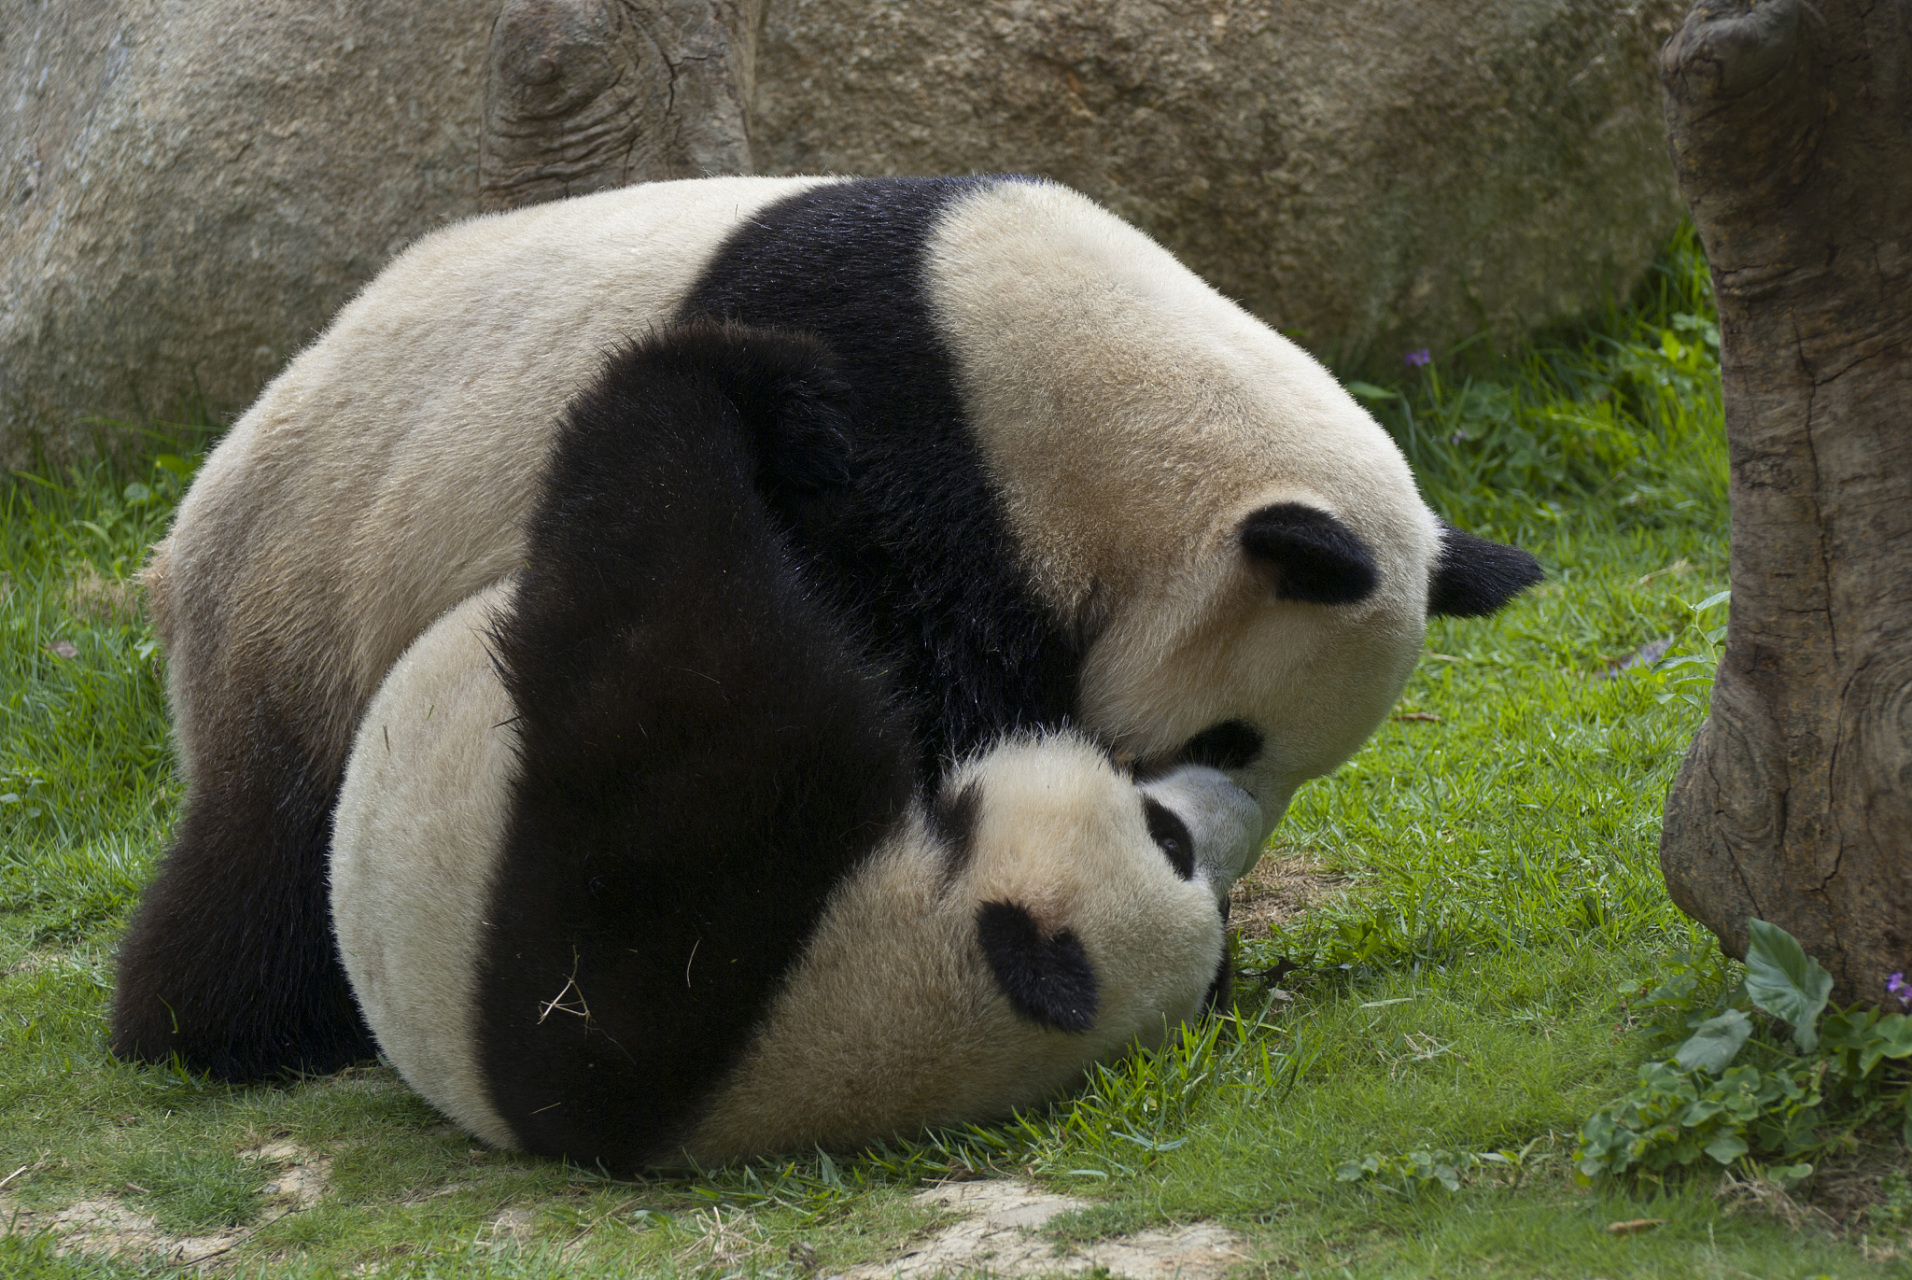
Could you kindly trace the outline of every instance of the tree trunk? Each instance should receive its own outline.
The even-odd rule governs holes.
[[[1720,313],[1724,399],[1731,468],[1731,620],[1708,718],[1691,746],[1668,800],[1660,863],[1676,904],[1716,932],[1728,953],[1744,956],[1749,916],[1783,926],[1835,975],[1837,999],[1881,1002],[1889,973],[1912,969],[1912,0],[1700,0],[1661,56],[1674,167],[1710,260]]]

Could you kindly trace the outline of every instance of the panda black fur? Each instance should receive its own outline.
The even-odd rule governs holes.
[[[755,478],[773,460],[780,475],[831,472],[841,388],[814,342],[704,324],[669,332],[617,356],[560,429],[519,572],[456,607],[407,649],[368,708],[346,771],[332,849],[331,902],[344,965],[378,1043],[411,1083],[448,1114],[493,1143],[621,1169],[862,1142],[933,1124],[992,1118],[1066,1088],[1088,1067],[1197,1014],[1223,963],[1221,902],[1259,842],[1256,804],[1217,771],[1189,766],[1139,788],[1076,734],[1013,737],[954,769],[932,805],[916,801],[915,741],[891,679],[868,666],[857,620],[821,598]]]
[[[121,1056],[183,1059],[227,1078],[343,1065],[367,1048],[324,922],[323,866],[330,818],[354,727],[390,665],[437,616],[515,569],[548,442],[562,406],[590,381],[604,352],[665,322],[700,314],[812,331],[835,351],[849,400],[826,449],[768,447],[752,480],[823,600],[856,622],[861,649],[917,704],[911,774],[919,781],[1006,731],[1073,724],[1152,769],[1186,757],[1226,767],[1256,798],[1271,830],[1296,785],[1346,759],[1385,714],[1413,665],[1428,610],[1487,613],[1539,576],[1531,557],[1445,529],[1420,501],[1399,450],[1317,363],[1195,278],[1148,238],[1064,187],[1021,179],[727,179],[646,185],[474,220],[429,236],[392,263],[270,387],[209,458],[148,572],[150,597],[169,658],[175,729],[190,794],[176,841],[123,943],[112,1029]]]

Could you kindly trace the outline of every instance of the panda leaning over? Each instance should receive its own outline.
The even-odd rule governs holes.
[[[831,351],[844,394],[842,413],[800,431],[777,419],[755,440],[747,486],[776,521],[812,595],[853,631],[853,646],[908,701],[902,775],[930,791],[946,769],[1015,733],[1076,729],[1150,773],[1188,762],[1218,768],[1255,799],[1265,836],[1302,782],[1336,768],[1380,724],[1414,666],[1430,614],[1485,615],[1540,578],[1532,557],[1445,526],[1424,504],[1401,451],[1322,366],[1189,272],[1147,236],[1068,188],[1021,178],[873,179],[737,177],[642,185],[476,219],[429,235],[397,258],[277,377],[206,461],[147,574],[188,794],[174,843],[123,940],[112,1020],[113,1052],[245,1080],[291,1067],[324,1072],[362,1058],[370,1047],[327,926],[325,868],[333,814],[353,736],[392,664],[437,618],[520,567],[551,441],[567,403],[594,382],[606,353],[650,331],[701,317],[813,335]],[[764,729],[735,699],[713,713]]]
[[[1197,1016],[1224,976],[1223,909],[1228,887],[1254,857],[1262,823],[1253,799],[1213,768],[1187,764],[1137,785],[1099,748],[1070,731],[1015,734],[971,756],[928,793],[915,777],[909,708],[863,655],[853,620],[816,597],[786,535],[753,486],[754,441],[774,429],[829,445],[840,386],[822,349],[803,339],[697,322],[618,353],[560,427],[520,570],[441,617],[396,663],[365,714],[345,773],[331,856],[331,902],[344,968],[378,1044],[414,1088],[489,1142],[615,1169],[702,1163],[811,1146],[844,1147],[937,1125],[993,1119],[1071,1087],[1086,1070]]]

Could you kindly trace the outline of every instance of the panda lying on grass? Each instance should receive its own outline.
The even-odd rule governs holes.
[[[272,383],[208,459],[147,571],[148,601],[167,653],[175,732],[188,792],[176,839],[123,942],[112,1022],[114,1052],[246,1080],[289,1068],[330,1071],[371,1050],[328,926],[325,873],[333,816],[353,736],[392,664],[443,614],[517,570],[562,408],[595,379],[607,353],[656,329],[702,317],[813,334],[832,351],[843,412],[795,427],[764,417],[747,480],[801,570],[805,596],[909,707],[905,719],[862,726],[901,758],[886,804],[1011,735],[1075,728],[1152,774],[1188,763],[1221,769],[1257,802],[1257,838],[1271,832],[1297,786],[1346,760],[1382,719],[1414,666],[1429,613],[1485,615],[1540,577],[1532,557],[1445,526],[1423,504],[1401,452],[1324,368],[1192,275],[1146,236],[1067,188],[1023,179],[726,178],[644,185],[472,220],[426,237],[399,257]],[[762,721],[741,698],[705,710],[732,719],[739,795],[775,786],[779,733],[820,733],[836,722]],[[844,835],[826,824],[786,834],[808,846]],[[727,636],[710,634],[711,662],[726,657]],[[707,584],[738,570],[713,558]],[[632,469],[629,485],[670,484]],[[763,632],[740,639],[764,658]]]
[[[1224,976],[1223,909],[1228,887],[1254,857],[1262,822],[1253,800],[1215,769],[1186,765],[1138,785],[1072,732],[1015,735],[955,768],[928,798],[917,785],[909,702],[865,657],[855,618],[821,598],[753,479],[769,438],[832,447],[843,392],[822,349],[810,341],[702,322],[664,332],[616,356],[560,427],[519,570],[438,620],[393,667],[359,727],[337,810],[330,895],[344,966],[378,1044],[413,1086],[472,1132],[497,1144],[621,1170],[877,1140],[930,1125],[992,1119],[1072,1086],[1086,1069],[1195,1017]]]

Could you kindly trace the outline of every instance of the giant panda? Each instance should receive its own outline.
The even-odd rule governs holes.
[[[391,664],[435,618],[519,565],[540,469],[561,411],[618,344],[696,315],[806,331],[832,349],[851,399],[826,451],[768,442],[753,480],[822,595],[855,619],[865,654],[921,706],[911,725],[919,781],[1010,731],[1074,726],[1147,771],[1181,760],[1222,768],[1257,800],[1265,835],[1300,782],[1333,769],[1376,727],[1413,667],[1428,613],[1484,615],[1539,578],[1531,556],[1446,527],[1424,506],[1400,451],[1318,363],[1198,279],[1147,237],[1075,192],[1043,180],[724,178],[643,185],[476,219],[433,233],[397,257],[262,394],[205,462],[146,575],[167,662],[186,803],[174,843],[123,939],[112,1022],[113,1049],[128,1059],[179,1058],[225,1079],[338,1067],[368,1049],[328,930],[323,871],[332,812],[354,728]]]
[[[407,649],[367,708],[346,767],[330,857],[330,903],[345,972],[379,1046],[414,1088],[469,1130],[498,1145],[615,1169],[710,1164],[792,1148],[851,1146],[932,1125],[992,1119],[1068,1088],[1087,1068],[1197,1016],[1222,971],[1227,887],[1253,857],[1262,822],[1256,802],[1215,769],[1187,765],[1137,785],[1101,748],[1068,731],[1014,734],[959,764],[929,792],[916,776],[910,706],[862,653],[856,618],[812,592],[809,569],[752,479],[769,440],[809,439],[820,456],[832,448],[829,359],[809,341],[704,323],[668,330],[614,357],[559,430],[519,570],[455,606]]]

